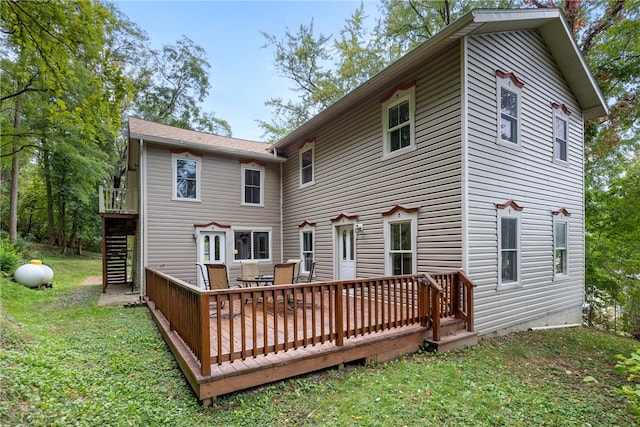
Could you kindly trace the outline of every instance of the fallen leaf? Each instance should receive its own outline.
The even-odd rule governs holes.
[[[428,388],[425,393],[425,394],[428,398],[431,394],[430,390]]]

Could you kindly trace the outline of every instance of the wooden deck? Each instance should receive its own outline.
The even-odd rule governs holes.
[[[200,399],[206,401],[224,394],[353,361],[382,361],[417,351],[428,339],[437,342],[453,337],[463,338],[462,345],[473,344],[477,338],[472,331],[472,283],[460,272],[431,275],[398,276],[382,278],[211,291],[204,291],[153,270],[147,269],[148,306],[187,379]]]

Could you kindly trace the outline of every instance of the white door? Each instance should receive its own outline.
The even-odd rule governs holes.
[[[225,262],[225,234],[220,232],[200,232],[198,246],[198,262],[203,265],[209,263],[220,264]],[[198,286],[204,287],[203,279],[207,272],[203,269],[198,268]]]
[[[355,237],[353,225],[351,224],[344,226],[340,226],[336,228],[337,234],[337,248],[338,280],[347,280],[355,278]]]

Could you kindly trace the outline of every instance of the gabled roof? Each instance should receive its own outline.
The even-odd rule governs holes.
[[[287,159],[274,156],[270,149],[273,144],[264,142],[251,141],[184,129],[158,123],[129,116],[129,138],[166,144],[172,147],[190,148],[195,150],[225,154],[246,158],[251,158],[274,161],[283,161]]]
[[[282,139],[271,148],[275,149],[312,136],[318,127],[329,124],[344,112],[374,95],[385,92],[396,84],[399,76],[431,58],[436,58],[439,52],[468,35],[472,35],[499,32],[538,29],[582,109],[585,120],[607,115],[606,103],[571,34],[561,11],[557,9],[479,9],[470,11],[419,46],[402,57]]]

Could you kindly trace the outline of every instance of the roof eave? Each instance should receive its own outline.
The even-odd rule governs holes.
[[[281,163],[287,161],[286,157],[275,156],[273,153],[265,150],[264,153],[226,148],[213,145],[180,140],[149,135],[138,133],[130,133],[129,135],[130,139],[135,139],[170,145],[176,147],[183,147],[205,152],[216,153],[248,159],[258,159],[272,162]]]

